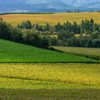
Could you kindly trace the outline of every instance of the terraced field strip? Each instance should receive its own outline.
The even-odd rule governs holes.
[[[73,88],[78,89],[84,89],[82,88],[87,89],[100,89],[100,86],[90,85],[86,85],[74,84],[68,83],[58,82],[44,81],[37,80],[23,79],[13,78],[15,77],[10,78],[0,77],[0,89],[75,89]]]
[[[92,48],[78,47],[72,47],[58,46],[51,46],[54,48],[58,50],[60,50],[64,52],[70,53],[78,55],[87,56],[93,58],[100,59],[100,48]]]
[[[92,18],[93,18],[96,23],[100,23],[100,17],[99,19],[100,14],[99,12],[95,12],[91,13],[87,12],[85,13],[61,13],[47,14],[12,14],[0,15],[0,18],[1,16],[4,20],[5,21],[12,24],[14,26],[18,25],[16,24],[21,24],[22,21],[30,20],[32,23],[33,24],[39,23],[37,24],[42,25],[46,25],[47,21],[50,25],[54,25],[58,23],[58,21],[62,24],[65,22],[70,21],[72,24],[75,20],[79,25],[82,21],[83,20],[87,19],[88,20]]]
[[[100,98],[100,89],[0,89],[0,99],[3,100],[99,100]]]
[[[17,82],[18,84],[20,80],[18,79],[27,80],[31,80],[28,84],[26,81],[27,86],[27,88],[29,83],[30,85],[32,80],[38,81],[41,81],[56,82],[71,84],[87,85],[98,87],[100,88],[100,64],[93,64],[77,63],[34,63],[30,64],[20,63],[21,64],[17,63],[8,63],[2,64],[1,62],[0,67],[0,78],[1,76],[0,83],[1,83],[8,84],[9,80],[7,82],[6,79],[5,79],[5,82],[2,78],[8,78],[16,79],[19,81]],[[12,82],[13,82],[13,88],[15,86],[16,88],[16,83],[14,83],[13,81],[9,81],[11,82],[12,85]],[[49,84],[45,84],[45,86],[47,85]],[[59,83],[58,86],[60,86]],[[66,85],[65,86],[66,88]]]

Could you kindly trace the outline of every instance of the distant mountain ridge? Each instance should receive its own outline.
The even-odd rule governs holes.
[[[6,1],[0,0],[0,3],[19,3],[32,4],[37,4],[42,3],[40,4],[46,3],[59,2],[67,4],[72,6],[76,6],[81,7],[79,6],[88,7],[96,7],[97,4],[97,8],[99,3],[100,5],[100,0],[82,0],[84,1],[80,0],[16,0],[18,1],[14,0],[4,0]],[[99,8],[100,8],[100,7],[99,6]]]
[[[38,11],[43,12],[50,12],[48,11],[53,12],[66,12],[68,10],[76,11],[79,10],[88,11],[93,9],[93,10],[95,9],[96,10],[98,9],[99,11],[100,7],[100,0],[87,0],[89,1],[85,0],[81,1],[82,0],[0,0],[0,5],[1,3],[0,10],[1,11],[6,10],[10,11],[9,10],[13,11],[14,10],[25,10],[23,11],[27,10],[25,11],[40,12]]]

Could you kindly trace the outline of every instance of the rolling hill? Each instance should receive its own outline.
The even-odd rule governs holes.
[[[10,63],[14,62],[17,63],[15,62],[26,63],[43,63],[47,62],[46,63],[65,62],[88,62],[86,63],[91,62],[99,62],[98,60],[88,59],[90,58],[81,57],[73,55],[71,55],[63,53],[58,52],[45,49],[39,48],[32,46],[27,45],[13,42],[5,40],[0,39],[0,61],[1,63],[10,62]]]

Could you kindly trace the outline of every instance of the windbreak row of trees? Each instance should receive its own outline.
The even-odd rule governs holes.
[[[28,20],[25,22],[21,21],[23,22],[19,25],[18,23],[17,27],[21,29],[32,29],[37,30],[42,32],[49,31],[50,34],[56,34],[54,33],[58,32],[62,30],[65,30],[66,32],[66,30],[70,32],[73,32],[75,34],[85,34],[83,33],[87,34],[85,35],[90,34],[95,31],[99,31],[100,33],[100,24],[94,23],[94,20],[92,19],[88,20],[82,20],[81,24],[79,26],[75,21],[72,25],[68,20],[66,23],[64,23],[61,25],[59,21],[58,24],[53,26],[50,26],[48,22],[46,25],[47,26],[38,25],[38,22],[37,24],[33,24],[33,26],[29,20]]]
[[[42,32],[49,31],[50,34],[53,34],[53,31],[55,35],[55,32],[58,32],[63,29],[64,30],[69,30],[70,32],[74,32],[76,34],[80,34],[80,27],[76,24],[78,23],[74,22],[73,26],[68,20],[66,24],[65,22],[63,25],[60,25],[59,21],[58,24],[54,26],[50,26],[48,22],[46,25],[47,26],[43,26],[41,25],[42,26],[38,25],[38,23],[32,25],[30,21],[28,20],[25,22],[21,21],[23,22],[19,25],[18,23],[17,27],[21,29],[32,29],[37,30]]]
[[[62,26],[58,21],[58,24],[53,26],[50,26],[48,22],[45,26],[44,26],[36,24],[33,24],[33,26],[29,20],[25,21],[27,22],[22,22],[19,26],[19,24],[16,26],[22,30],[25,29],[29,29],[37,31],[37,35],[38,34],[42,36],[46,36],[48,38],[50,46],[51,45],[55,45],[56,47],[56,45],[60,46],[58,45],[63,46],[61,45],[65,46],[86,47],[100,47],[100,24],[94,23],[94,20],[92,19],[88,20],[82,20],[81,24],[79,26],[75,21],[72,25],[68,20],[67,22],[62,24]],[[53,37],[49,37],[52,35],[57,35],[57,38]],[[79,34],[79,37],[78,38],[74,36],[76,35],[74,34]],[[82,35],[85,34],[85,36]]]
[[[48,48],[50,45],[57,46],[66,46],[83,47],[100,47],[100,24],[94,23],[94,21],[93,19],[87,20],[82,20],[81,24],[79,26],[75,21],[72,25],[68,20],[67,22],[62,24],[62,26],[58,21],[57,25],[51,26],[50,26],[48,22],[45,26],[44,26],[36,24],[33,24],[28,20],[24,22],[22,20],[22,23],[17,25],[18,26],[14,27],[12,25],[2,21],[4,20],[1,17],[0,22],[0,38],[9,40],[13,41],[27,44],[35,46],[44,48]],[[75,37],[75,34],[79,34],[79,37]],[[55,34],[57,37],[57,38],[54,36]],[[82,35],[85,34],[85,36]]]

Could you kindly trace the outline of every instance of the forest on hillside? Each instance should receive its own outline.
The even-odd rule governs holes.
[[[6,39],[12,41],[26,44],[30,45],[44,48],[48,48],[50,46],[65,46],[82,47],[96,47],[100,48],[100,24],[94,23],[94,21],[93,19],[87,20],[82,20],[81,24],[79,25],[75,22],[74,21],[72,25],[69,21],[68,21],[62,24],[62,26],[58,21],[58,24],[53,26],[50,26],[48,22],[45,26],[44,26],[36,24],[30,24],[32,23],[28,20],[24,22],[22,20],[22,23],[17,25],[16,27],[11,25],[10,23],[4,22],[2,18],[0,18],[0,38],[2,39]],[[75,37],[75,34],[79,34],[79,36],[77,37]],[[82,35],[85,34],[85,36]],[[57,37],[54,36],[56,35]]]

